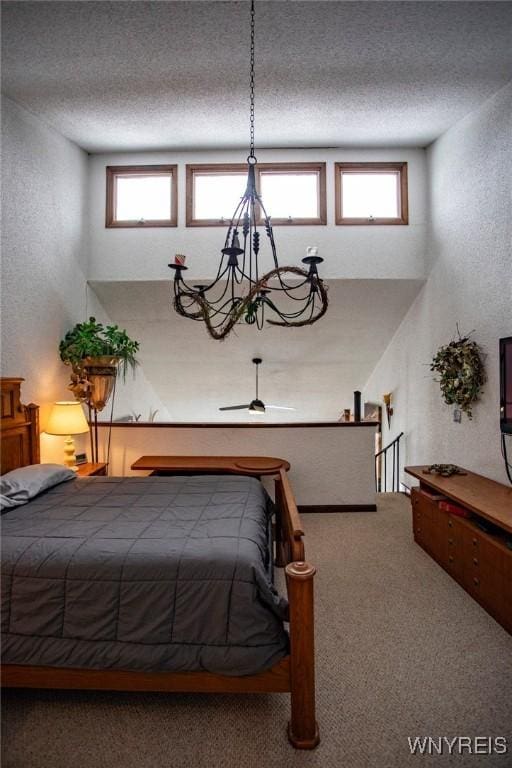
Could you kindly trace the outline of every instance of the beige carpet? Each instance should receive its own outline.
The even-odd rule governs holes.
[[[4,694],[3,768],[218,768],[259,768],[312,766],[316,768],[400,768],[404,766],[441,765],[505,768],[512,765],[512,638],[411,541],[409,504],[404,497],[389,495],[381,497],[377,513],[305,515],[308,559],[318,567],[316,594],[318,716],[323,740],[315,752],[294,752],[284,734],[289,711],[287,695],[220,696],[9,691]],[[507,736],[507,755],[472,755],[410,756],[407,736]]]

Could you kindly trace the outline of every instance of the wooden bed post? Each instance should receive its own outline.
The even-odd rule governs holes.
[[[278,476],[275,479],[275,506],[276,510],[275,539],[275,566],[282,568],[287,564],[284,548],[285,544],[284,540],[283,519],[284,512],[283,507],[284,502],[283,495],[283,490],[281,478],[282,477]]]
[[[318,727],[315,714],[315,670],[314,647],[314,618],[313,581],[316,570],[313,566],[303,561],[289,563],[285,569],[289,602],[290,634],[290,647],[291,719],[288,726],[288,737],[293,746],[298,749],[314,749],[320,741]]]
[[[29,430],[30,440],[29,438],[30,450],[30,464],[36,464],[40,463],[40,445],[39,422],[39,406],[31,402],[26,408],[27,418],[30,423]]]

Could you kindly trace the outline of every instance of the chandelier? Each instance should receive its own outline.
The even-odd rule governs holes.
[[[256,163],[254,135],[255,76],[254,69],[255,35],[255,19],[254,0],[251,0],[250,45],[250,146],[247,161],[247,186],[229,223],[216,277],[212,282],[202,285],[189,285],[182,276],[187,269],[184,256],[177,254],[173,263],[168,265],[174,272],[174,309],[183,317],[204,322],[212,339],[223,340],[238,323],[252,325],[261,330],[265,323],[276,326],[299,327],[313,324],[326,313],[328,305],[327,290],[318,274],[318,264],[324,260],[317,255],[316,249],[308,249],[308,255],[301,260],[305,267],[279,265],[271,220],[256,187]],[[268,246],[270,254],[269,270],[262,274],[259,258],[263,242]]]

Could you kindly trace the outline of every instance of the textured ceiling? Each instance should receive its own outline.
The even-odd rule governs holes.
[[[256,140],[261,147],[352,146],[425,146],[511,79],[511,2],[270,2],[259,0],[256,4]],[[248,2],[134,2],[3,2],[3,92],[89,151],[194,148],[243,147],[247,144]]]
[[[342,408],[352,405],[352,392],[363,387],[422,285],[420,280],[336,280],[328,282],[330,303],[328,313],[316,325],[297,329],[267,327],[260,333],[253,327],[241,325],[223,343],[211,340],[202,324],[179,317],[171,306],[171,283],[166,281],[136,281],[93,282],[91,286],[112,321],[127,329],[130,336],[140,341],[140,359],[144,375],[173,419],[240,420],[240,412],[218,412],[218,406],[248,402],[253,395],[254,373],[251,358],[256,355],[263,358],[261,395],[266,402],[294,406],[298,411],[286,414],[287,419],[336,419]],[[266,420],[283,421],[282,412],[267,412]]]

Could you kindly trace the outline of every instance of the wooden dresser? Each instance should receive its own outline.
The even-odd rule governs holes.
[[[412,488],[411,495],[414,540],[430,555],[505,628],[512,634],[512,489],[471,472],[446,478],[423,473],[426,467],[406,467],[405,471],[420,481],[420,488]],[[466,518],[442,510],[438,504],[444,500],[463,508],[470,516]]]

